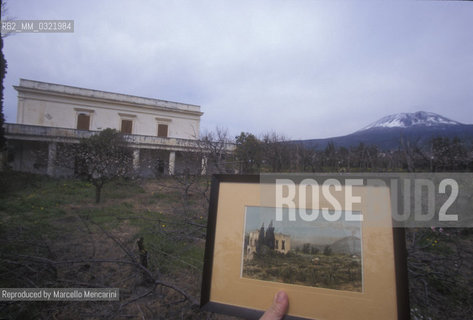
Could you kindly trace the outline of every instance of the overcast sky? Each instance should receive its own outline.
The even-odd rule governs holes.
[[[319,1],[289,0],[175,1],[9,0],[9,16],[18,19],[71,19],[75,21],[75,32],[67,34],[19,34],[5,38],[4,50],[8,64],[5,88],[5,113],[7,122],[16,122],[16,91],[11,87],[23,78],[200,105],[203,112],[202,128],[211,130],[218,126],[228,129],[232,137],[243,131],[259,134],[274,131],[293,139],[322,138],[349,134],[388,114],[403,112],[430,111],[464,123],[473,124],[473,3],[450,1],[395,1]]]
[[[297,243],[312,242],[316,244],[330,244],[339,239],[350,236],[354,236],[361,239],[361,223],[358,221],[346,221],[345,216],[345,212],[341,212],[341,218],[336,221],[326,221],[320,210],[318,210],[317,219],[309,222],[303,220],[300,216],[298,211],[296,211],[296,221],[288,221],[288,211],[284,210],[282,221],[277,221],[276,218],[275,208],[265,207],[251,207],[246,207],[245,218],[245,234],[260,229],[263,223],[266,229],[272,221],[276,233],[281,233],[290,235],[293,241],[296,241]],[[311,215],[315,213],[308,210],[307,214]]]

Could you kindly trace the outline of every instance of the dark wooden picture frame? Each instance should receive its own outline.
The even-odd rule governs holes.
[[[216,262],[216,257],[228,246],[233,246],[238,249],[229,250],[235,254],[242,246],[241,235],[241,226],[228,219],[227,212],[232,210],[236,222],[244,219],[244,210],[239,209],[232,203],[225,208],[224,204],[230,200],[246,205],[255,205],[255,192],[260,184],[260,175],[214,175],[212,179],[206,244],[201,294],[201,310],[222,313],[249,319],[258,319],[270,305],[274,294],[281,288],[289,294],[290,307],[289,312],[285,319],[291,320],[302,319],[318,319],[337,320],[344,319],[343,313],[339,309],[348,308],[345,314],[353,315],[352,319],[371,319],[376,312],[367,311],[366,314],[359,314],[357,303],[349,294],[359,294],[360,300],[369,307],[375,307],[377,302],[369,297],[378,296],[384,288],[391,296],[391,319],[409,319],[409,312],[405,240],[404,229],[398,228],[383,229],[383,237],[388,241],[385,247],[392,251],[385,256],[393,260],[386,263],[393,266],[386,270],[393,270],[387,276],[390,286],[378,287],[371,285],[379,279],[369,280],[368,292],[356,293],[349,293],[317,288],[310,288],[289,284],[267,283],[263,281],[241,278],[241,274],[236,274],[241,268],[233,254],[231,259],[220,259]],[[315,309],[313,313],[305,314],[297,309],[301,304],[311,304],[319,295],[322,299],[338,300],[334,306],[333,317],[329,309],[319,312]],[[240,292],[234,285],[223,290],[235,293],[235,299],[226,297],[222,299],[218,296],[214,296],[213,292],[223,292],[219,286],[224,285],[229,274],[233,274],[234,281],[242,283]],[[261,292],[250,301],[258,300],[256,308],[254,303],[247,303],[241,299],[245,291],[251,296],[256,291]],[[236,233],[229,238],[230,242],[217,239],[222,229],[226,235]],[[372,263],[373,259],[378,259],[375,253],[368,253],[369,258],[365,258],[367,263]],[[384,277],[384,272],[379,270],[373,275],[366,273],[371,277]],[[306,302],[299,302],[307,291],[309,295]],[[254,198],[246,203],[249,194]],[[348,302],[344,306],[336,307],[344,302]],[[370,290],[377,294],[370,296]],[[396,317],[392,318],[392,313],[397,313]],[[371,249],[375,241],[371,240]],[[246,290],[247,283],[252,283]],[[224,268],[225,274],[219,270]],[[387,235],[385,230],[391,230]]]

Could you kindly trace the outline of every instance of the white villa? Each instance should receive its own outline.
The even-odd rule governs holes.
[[[122,132],[133,149],[134,167],[145,175],[152,169],[164,174],[173,174],[179,167],[180,160],[185,157],[186,153],[198,151],[198,144],[201,115],[200,106],[123,94],[81,88],[24,79],[20,79],[19,85],[14,87],[18,93],[17,123],[5,123],[5,132],[9,149],[7,162],[14,170],[48,174],[52,176],[67,174],[55,165],[57,156],[62,144],[78,143],[81,138],[88,137],[106,128],[112,128]],[[150,159],[156,164],[156,168],[149,168]],[[204,158],[201,165],[205,164]]]

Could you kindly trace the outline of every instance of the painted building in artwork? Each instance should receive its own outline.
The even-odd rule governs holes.
[[[55,165],[57,155],[63,145],[70,143],[77,143],[81,140],[107,128],[115,129],[125,134],[125,138],[133,150],[134,166],[144,174],[151,173],[145,171],[157,171],[164,174],[173,174],[179,167],[180,161],[186,157],[186,153],[199,151],[198,140],[202,113],[199,106],[195,105],[75,87],[24,79],[20,79],[19,85],[14,87],[18,93],[17,123],[5,123],[5,131],[9,149],[7,162],[14,170],[48,174],[54,176],[68,174]],[[150,162],[156,167],[150,168]]]
[[[247,240],[245,244],[246,248],[245,247],[246,259],[253,259],[254,255],[257,251],[259,246],[264,245],[270,249],[283,254],[287,254],[291,249],[291,236],[281,233],[275,233],[274,228],[271,221],[266,231],[263,223],[260,229],[249,232]]]

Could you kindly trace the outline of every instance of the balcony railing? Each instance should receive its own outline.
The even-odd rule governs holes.
[[[78,143],[83,138],[88,138],[100,132],[98,131],[91,131],[66,128],[51,127],[31,125],[6,123],[4,125],[6,138],[14,140],[44,141],[70,143]],[[125,134],[124,138],[132,147],[150,149],[162,149],[180,151],[197,151],[203,148],[199,140],[172,138],[167,138],[152,136]],[[234,148],[234,144],[227,144],[224,149],[231,152]]]

